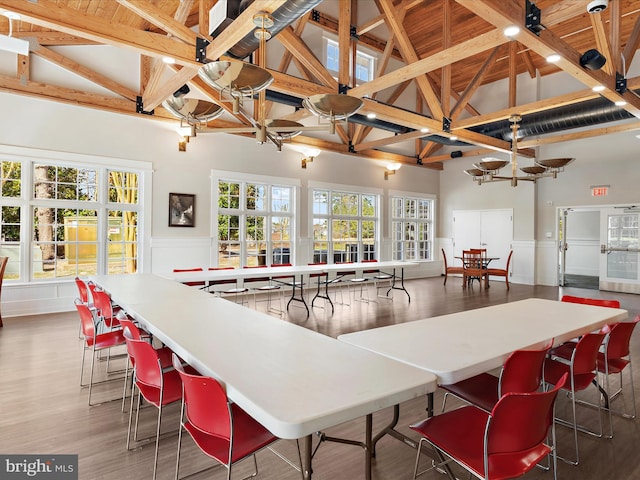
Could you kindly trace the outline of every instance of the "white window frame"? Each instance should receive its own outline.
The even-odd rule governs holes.
[[[420,193],[395,190],[388,191],[388,213],[389,211],[388,225],[390,237],[391,256],[392,260],[407,260],[403,242],[403,248],[401,252],[400,258],[396,257],[394,230],[394,223],[398,221],[404,221],[405,217],[399,218],[394,216],[393,203],[395,198],[425,200],[430,202],[430,219],[423,223],[427,223],[429,227],[428,230],[429,234],[428,239],[429,244],[428,259],[410,259],[410,261],[419,262],[429,262],[434,261],[435,249],[434,243],[436,236],[435,230],[436,226],[437,202],[437,196]]]
[[[137,239],[137,273],[150,271],[151,247],[152,167],[152,163],[124,159],[10,146],[0,144],[0,161],[21,162],[21,197],[0,198],[0,204],[17,206],[21,207],[20,252],[19,280],[8,280],[14,285],[34,283],[63,283],[72,280],[66,277],[58,278],[34,279],[32,270],[33,258],[33,245],[37,242],[33,239],[34,223],[32,213],[34,207],[46,205],[55,208],[87,208],[98,211],[98,237],[97,242],[102,248],[98,248],[97,274],[108,274],[107,260],[108,232],[107,214],[109,210],[134,210],[138,212]],[[50,199],[35,199],[33,193],[33,164],[47,164],[75,168],[89,168],[97,170],[99,178],[97,202],[90,202],[62,201]],[[138,204],[121,204],[108,202],[108,170],[135,172],[138,176]]]
[[[373,52],[369,53],[360,48],[356,48],[356,58],[363,58],[369,60],[369,66],[368,70],[369,76],[368,80],[366,80],[355,78],[355,84],[358,85],[373,80],[375,75],[375,70],[378,58]],[[339,72],[336,70],[329,68],[328,61],[328,53],[330,45],[335,45],[339,52],[339,44],[336,40],[327,36],[323,36],[323,58],[324,64],[329,72],[337,79]],[[350,75],[353,70],[353,59],[350,55]]]
[[[247,258],[246,239],[245,227],[247,222],[241,219],[253,214],[264,215],[270,220],[276,213],[280,216],[289,216],[291,220],[291,249],[289,253],[290,263],[295,264],[297,248],[296,240],[299,236],[299,212],[300,180],[283,177],[277,177],[219,170],[211,170],[211,230],[210,234],[212,247],[210,257],[211,266],[218,267],[218,252],[219,248],[218,231],[218,216],[221,212],[218,203],[218,186],[220,181],[229,181],[244,184],[263,184],[268,186],[269,192],[267,196],[268,208],[262,211],[247,210],[243,200],[246,199],[245,192],[241,190],[240,195],[241,200],[240,207],[237,212],[241,216],[239,237],[241,246],[241,254],[240,265],[245,267]],[[287,215],[271,211],[271,187],[292,187],[291,213]],[[272,241],[270,237],[265,240],[268,246],[267,260],[272,259]]]

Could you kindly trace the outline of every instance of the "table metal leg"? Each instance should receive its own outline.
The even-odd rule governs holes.
[[[396,274],[396,270],[394,267],[392,276],[393,276],[391,287],[389,288],[387,292],[387,297],[391,291],[392,290],[400,290],[404,291],[407,295],[409,304],[411,300],[409,292],[406,289],[404,285],[404,268],[401,269],[400,284],[400,286],[396,286],[396,282],[397,278]]]
[[[302,474],[303,480],[311,480],[312,476],[312,435],[307,435],[303,440],[303,452],[302,459],[303,463],[302,468]]]
[[[298,284],[295,280],[295,275],[293,276],[292,295],[287,304],[287,312],[292,301],[301,302],[304,306],[306,310],[307,316],[309,316],[309,309],[307,304],[304,298],[303,287],[304,289],[303,280],[304,282],[304,277],[301,273],[300,277],[300,281]],[[299,287],[300,291],[300,295],[298,298],[296,295],[296,291]]]
[[[334,306],[332,301],[330,298],[328,290],[329,280],[329,276],[327,272],[324,275],[325,280],[322,282],[324,285],[324,294],[321,294],[321,290],[320,286],[322,277],[317,277],[317,291],[315,295],[312,300],[311,304],[312,308],[316,299],[319,298],[326,300],[330,303],[332,312],[332,316],[334,312]]]

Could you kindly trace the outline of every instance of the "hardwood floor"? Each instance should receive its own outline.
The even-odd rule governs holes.
[[[83,344],[78,338],[78,317],[75,311],[67,313],[4,319],[4,328],[0,329],[0,454],[79,454],[79,479],[151,479],[153,460],[153,444],[129,452],[125,448],[128,415],[121,412],[119,400],[91,407],[87,405],[87,390],[79,387],[79,364]],[[452,277],[443,287],[441,277],[407,281],[411,303],[403,292],[394,291],[394,300],[365,303],[352,301],[350,306],[336,305],[333,316],[328,308],[314,308],[308,319],[303,308],[294,306],[283,321],[290,321],[333,337],[344,333],[533,297],[558,299],[563,293],[603,298],[618,298],[633,318],[640,313],[640,296],[571,288],[537,287],[512,284],[508,293],[501,282],[492,282],[490,290],[482,290],[476,285],[463,291],[459,279]],[[638,421],[615,417],[614,422],[614,439],[600,439],[579,435],[581,464],[575,467],[559,462],[558,479],[600,480],[604,478],[618,480],[640,478],[640,429]],[[349,479],[364,478],[362,450],[358,447],[323,442],[314,459],[314,479]],[[379,442],[372,477],[378,480],[402,480],[411,478],[416,452],[394,438],[385,437]],[[159,479],[173,478],[177,437],[170,432],[177,429],[179,405],[170,405],[163,414],[163,431],[169,432],[160,445]],[[258,478],[284,480],[300,478],[299,474],[267,450],[258,454],[260,472]],[[186,475],[212,464],[187,438],[183,443],[180,475]],[[418,399],[402,405],[399,429],[412,437],[417,437],[406,426],[425,416],[425,399]],[[327,434],[362,440],[365,420],[359,419],[330,429]],[[96,400],[120,399],[122,390],[122,379],[95,388]],[[154,433],[156,409],[147,407],[141,414],[141,437]],[[568,428],[558,427],[558,448],[571,456],[572,434]],[[632,340],[636,385],[640,385],[640,328]],[[297,458],[295,441],[280,441],[275,447],[292,459]],[[374,415],[374,432],[392,417],[388,409]],[[570,403],[564,395],[558,398],[557,414],[568,417]],[[579,406],[579,415],[583,422],[592,424],[595,410]],[[192,477],[218,479],[226,478],[222,468]],[[551,473],[536,469],[523,478],[531,479],[551,479]],[[249,472],[251,465],[240,465],[234,472],[234,478],[241,478]],[[433,471],[420,478],[433,479],[446,478]],[[442,393],[436,392],[436,406],[440,405]],[[100,361],[96,370],[103,373],[105,364]],[[116,365],[124,366],[124,360],[117,360]]]

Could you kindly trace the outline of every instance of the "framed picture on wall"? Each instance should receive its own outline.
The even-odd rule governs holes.
[[[193,194],[169,193],[169,227],[195,227],[195,195]]]

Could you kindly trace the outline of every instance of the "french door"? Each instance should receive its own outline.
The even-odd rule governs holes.
[[[462,256],[462,251],[474,248],[487,248],[487,256],[499,258],[491,263],[491,268],[506,268],[506,263],[513,240],[513,209],[496,209],[494,210],[461,210],[453,212],[453,250],[454,256]]]
[[[601,209],[601,234],[600,277],[599,281],[601,290],[631,293],[640,293],[640,212],[633,209],[615,208]]]

